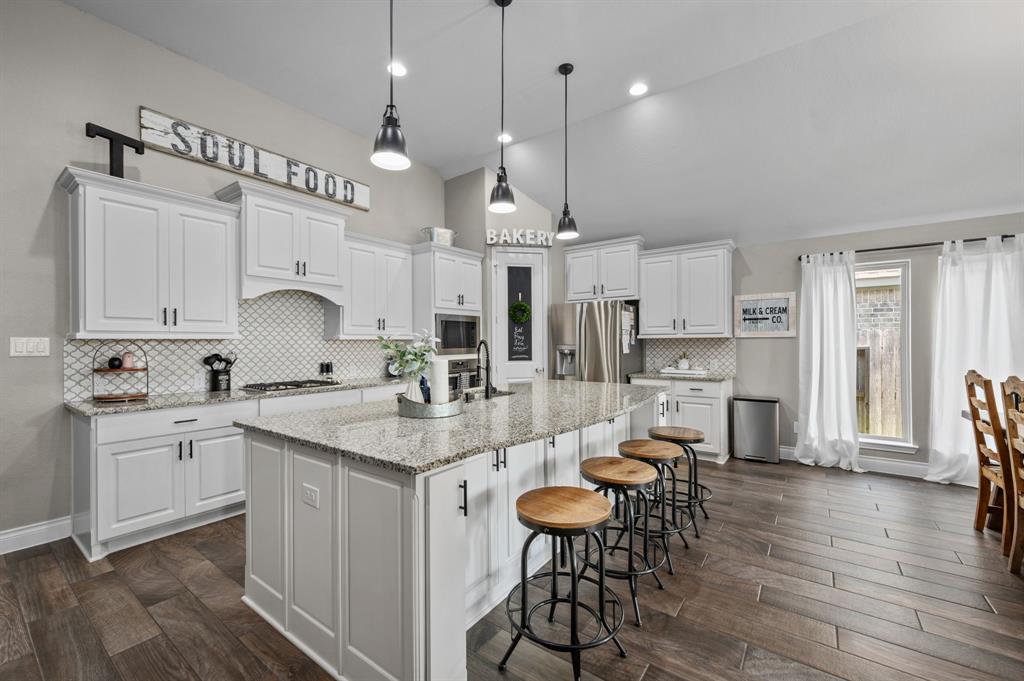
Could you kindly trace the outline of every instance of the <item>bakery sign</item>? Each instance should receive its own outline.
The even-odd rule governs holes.
[[[140,136],[146,147],[208,165],[333,201],[355,208],[368,211],[370,207],[370,188],[366,185],[332,172],[268,150],[145,107],[140,107]]]
[[[552,231],[533,229],[486,229],[486,244],[494,246],[536,246],[549,247],[553,245],[556,233]]]
[[[795,292],[778,292],[774,293],[739,295],[734,296],[734,336],[739,337],[792,337],[796,335],[796,323]]]

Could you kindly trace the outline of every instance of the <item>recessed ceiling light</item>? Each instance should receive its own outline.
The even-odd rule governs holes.
[[[404,77],[407,73],[407,69],[401,62],[395,61],[387,66],[387,71],[396,77]]]
[[[645,83],[641,82],[635,82],[629,89],[629,94],[633,96],[640,96],[644,94],[648,91],[648,87]]]
[[[496,138],[498,142],[504,144],[509,144],[512,140],[512,136],[506,132],[503,132]]]

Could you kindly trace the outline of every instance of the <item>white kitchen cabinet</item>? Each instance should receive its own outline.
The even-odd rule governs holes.
[[[730,240],[712,243],[660,249],[642,252],[640,256],[640,305],[639,336],[645,337],[731,337],[732,259],[733,244]]]
[[[103,541],[122,535],[160,525],[182,518],[186,514],[184,468],[182,439],[175,436],[160,437],[99,446],[97,451],[96,468],[96,493],[98,529],[98,540]]]
[[[597,457],[618,455],[618,444],[629,439],[629,414],[623,414],[612,419],[588,426],[580,431],[580,460]],[[580,486],[591,488],[596,487],[584,480],[577,472]]]
[[[516,500],[523,494],[533,489],[544,486],[544,441],[540,440],[504,449],[495,453],[496,458],[491,468],[491,486],[495,496],[495,551],[496,583],[507,586],[513,584],[519,578],[521,554],[525,541],[530,532],[519,520],[516,508]],[[544,541],[538,538],[531,547],[530,558],[535,559],[543,555]]]
[[[252,298],[272,291],[290,289],[311,291],[341,306],[346,290],[345,254],[344,250],[346,220],[351,213],[348,209],[319,198],[306,198],[297,193],[279,189],[261,183],[239,180],[216,192],[219,199],[241,206],[241,239],[240,298]]]
[[[184,446],[188,459],[188,464],[185,468],[185,508],[188,516],[245,501],[245,481],[244,438],[241,430],[231,427],[202,431],[190,435]]]
[[[426,499],[427,567],[430,578],[427,584],[427,603],[449,604],[463,602],[466,596],[466,569],[469,545],[467,541],[467,500],[469,491],[465,464],[458,464],[428,477],[426,481]],[[426,621],[427,631],[436,633],[427,637],[428,679],[466,679],[466,649],[464,632],[466,628],[464,611],[457,607],[432,607],[428,605]]]
[[[466,609],[467,620],[464,627],[468,628],[481,616],[490,609],[492,596],[494,563],[496,557],[495,544],[495,534],[491,531],[497,527],[495,495],[490,482],[491,468],[496,456],[496,452],[486,452],[464,461],[465,470],[467,509],[465,518],[467,551],[465,567]]]
[[[640,289],[641,293],[639,305],[639,335],[675,335],[679,330],[679,294],[678,275],[679,267],[678,256],[674,254],[651,256],[640,256],[639,264]]]
[[[482,311],[482,267],[483,255],[472,251],[428,242],[413,245],[413,284],[412,289],[413,329],[417,331],[424,329],[436,335],[436,314],[456,314],[478,317]],[[394,328],[389,320],[388,331]]]
[[[58,182],[70,194],[72,334],[75,338],[222,338],[237,336],[237,280],[236,276],[238,208],[228,204],[68,166]]]
[[[669,425],[692,428],[702,431],[705,436],[704,442],[694,446],[694,450],[716,453],[720,451],[721,409],[721,401],[717,398],[709,398],[685,396],[677,396],[672,398],[672,408],[669,419]]]
[[[579,431],[573,431],[552,436],[546,443],[548,471],[547,486],[578,486],[580,481],[579,476],[580,454],[580,438]]]
[[[638,278],[638,255],[643,243],[642,237],[630,237],[597,243],[565,248],[566,302],[605,299],[637,298],[639,289]]]
[[[413,295],[412,256],[408,246],[368,237],[349,236],[346,241],[345,251],[346,289],[343,306],[339,306],[330,301],[324,301],[325,339],[372,338],[383,335],[400,338],[411,338],[413,331],[412,299]]]
[[[633,429],[633,437],[646,437],[645,432],[650,425],[666,425],[696,428],[705,434],[705,442],[693,446],[701,458],[712,459],[718,463],[724,463],[730,456],[729,408],[732,395],[732,380],[727,379],[718,381],[657,378],[633,378],[630,383],[641,385],[650,385],[664,388],[665,394],[659,396],[658,412],[654,416],[651,423],[646,422]],[[636,418],[638,410],[631,414],[631,418]]]

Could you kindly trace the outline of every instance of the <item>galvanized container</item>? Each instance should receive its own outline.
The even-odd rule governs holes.
[[[436,243],[447,246],[453,246],[455,238],[458,234],[454,230],[442,227],[425,227],[419,230],[425,234],[426,241]]]
[[[399,416],[424,419],[429,418],[444,418],[463,414],[464,402],[460,399],[441,404],[424,404],[407,399],[404,395],[398,395]]]

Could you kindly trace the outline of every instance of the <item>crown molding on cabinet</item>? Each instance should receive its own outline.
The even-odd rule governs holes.
[[[175,190],[126,179],[114,177],[106,174],[70,166],[66,166],[58,179],[58,185],[71,195],[80,186],[90,186],[130,193],[175,203],[186,203],[191,206],[217,212],[235,217],[239,215],[240,207],[220,200],[202,197]]]
[[[580,244],[575,244],[571,246],[567,246],[562,250],[566,253],[578,251],[615,246],[635,244],[638,250],[642,250],[644,243],[644,237],[637,235],[600,241],[596,241]]]

